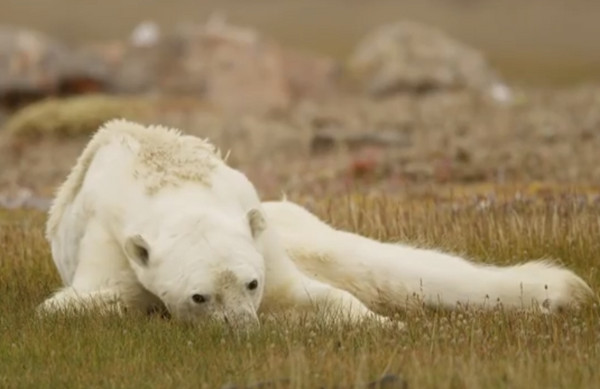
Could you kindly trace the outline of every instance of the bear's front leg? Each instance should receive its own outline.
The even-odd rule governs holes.
[[[322,311],[327,319],[335,321],[339,320],[357,323],[371,320],[386,324],[394,323],[399,328],[404,328],[403,322],[395,322],[390,318],[377,314],[369,309],[359,300],[350,293],[312,279],[305,277],[294,291],[297,305],[310,305]]]
[[[88,311],[93,311],[105,314],[115,313],[121,315],[124,311],[124,307],[120,300],[118,290],[114,289],[105,289],[94,291],[85,291],[87,292],[78,291],[71,287],[66,287],[57,292],[37,307],[37,314],[72,313],[80,313]]]
[[[373,320],[384,323],[393,323],[390,319],[375,313],[367,308],[362,302],[349,292],[311,278],[300,271],[280,244],[279,237],[276,231],[267,226],[258,240],[265,259],[266,271],[265,291],[261,305],[261,312],[271,314],[280,311],[312,311],[317,310],[327,320],[340,321],[361,322],[365,320]],[[397,327],[402,328],[404,324],[396,322]]]

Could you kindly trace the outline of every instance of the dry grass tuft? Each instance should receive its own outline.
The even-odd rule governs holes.
[[[429,310],[415,313],[405,319],[408,327],[403,331],[377,325],[327,327],[318,322],[292,323],[284,318],[267,322],[255,333],[236,334],[223,327],[207,324],[198,327],[152,317],[92,317],[35,319],[32,309],[60,284],[43,235],[44,214],[30,212],[12,213],[0,213],[0,387],[200,387],[207,388],[232,387],[317,388],[383,387],[384,380],[375,382],[385,374],[388,387],[433,388],[558,388],[595,387],[600,379],[600,307],[595,302],[576,312],[546,316],[498,311],[485,313],[468,310],[452,312]],[[506,195],[493,200],[443,201],[434,199],[398,201],[394,198],[353,196],[309,203],[312,209],[335,225],[381,239],[440,247],[489,262],[506,264],[539,257],[555,257],[585,278],[596,292],[600,289],[599,261],[600,203],[581,196],[566,194],[533,199]]]
[[[107,96],[103,95],[85,95],[76,97],[61,99],[52,98],[36,103],[24,108],[10,118],[6,124],[4,130],[9,137],[20,140],[35,140],[43,138],[54,138],[58,139],[75,138],[89,135],[98,129],[100,125],[110,119],[117,118],[122,118],[134,120],[141,120],[147,116],[147,112],[150,108],[149,102],[140,98]]]

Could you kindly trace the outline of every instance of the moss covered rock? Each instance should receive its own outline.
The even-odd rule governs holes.
[[[68,138],[86,136],[92,133],[105,121],[115,118],[123,118],[141,121],[148,117],[152,104],[146,99],[127,97],[117,97],[102,95],[86,95],[63,99],[48,99],[23,108],[12,116],[6,123],[4,127],[5,135],[14,139],[31,140],[46,138]]]

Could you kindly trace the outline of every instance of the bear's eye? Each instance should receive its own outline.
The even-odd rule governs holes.
[[[209,299],[207,297],[201,294],[193,294],[192,297],[192,299],[195,303],[200,304],[205,302]]]
[[[250,290],[255,290],[258,286],[258,282],[257,280],[253,280],[247,284],[247,288]]]

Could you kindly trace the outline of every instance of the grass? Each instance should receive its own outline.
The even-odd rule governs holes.
[[[285,319],[266,323],[256,332],[237,334],[214,324],[193,326],[170,320],[132,315],[121,317],[35,318],[33,310],[60,283],[42,233],[45,216],[41,212],[0,212],[0,387],[170,387],[353,388],[400,387],[419,388],[593,388],[600,380],[600,308],[595,302],[578,311],[538,317],[527,313],[422,310],[406,317],[407,329],[403,331],[374,324],[327,327],[318,322],[292,322]],[[337,226],[385,240],[397,240],[464,253],[488,262],[506,264],[544,256],[555,257],[582,276],[597,292],[600,288],[598,253],[600,249],[600,204],[593,197],[566,193],[514,197],[514,193],[485,198],[462,197],[460,201],[451,198],[405,199],[378,196],[364,197],[354,195],[322,201],[299,200]],[[386,386],[378,379],[386,374],[398,377],[397,381]]]
[[[50,98],[23,108],[9,119],[4,126],[4,130],[9,137],[19,140],[25,140],[30,141],[45,138],[53,138],[62,139],[82,137],[86,137],[93,133],[101,125],[109,119],[118,118],[124,118],[134,120],[142,120],[151,108],[150,102],[142,98],[120,97],[97,94],[92,94],[61,99],[55,98]]]

